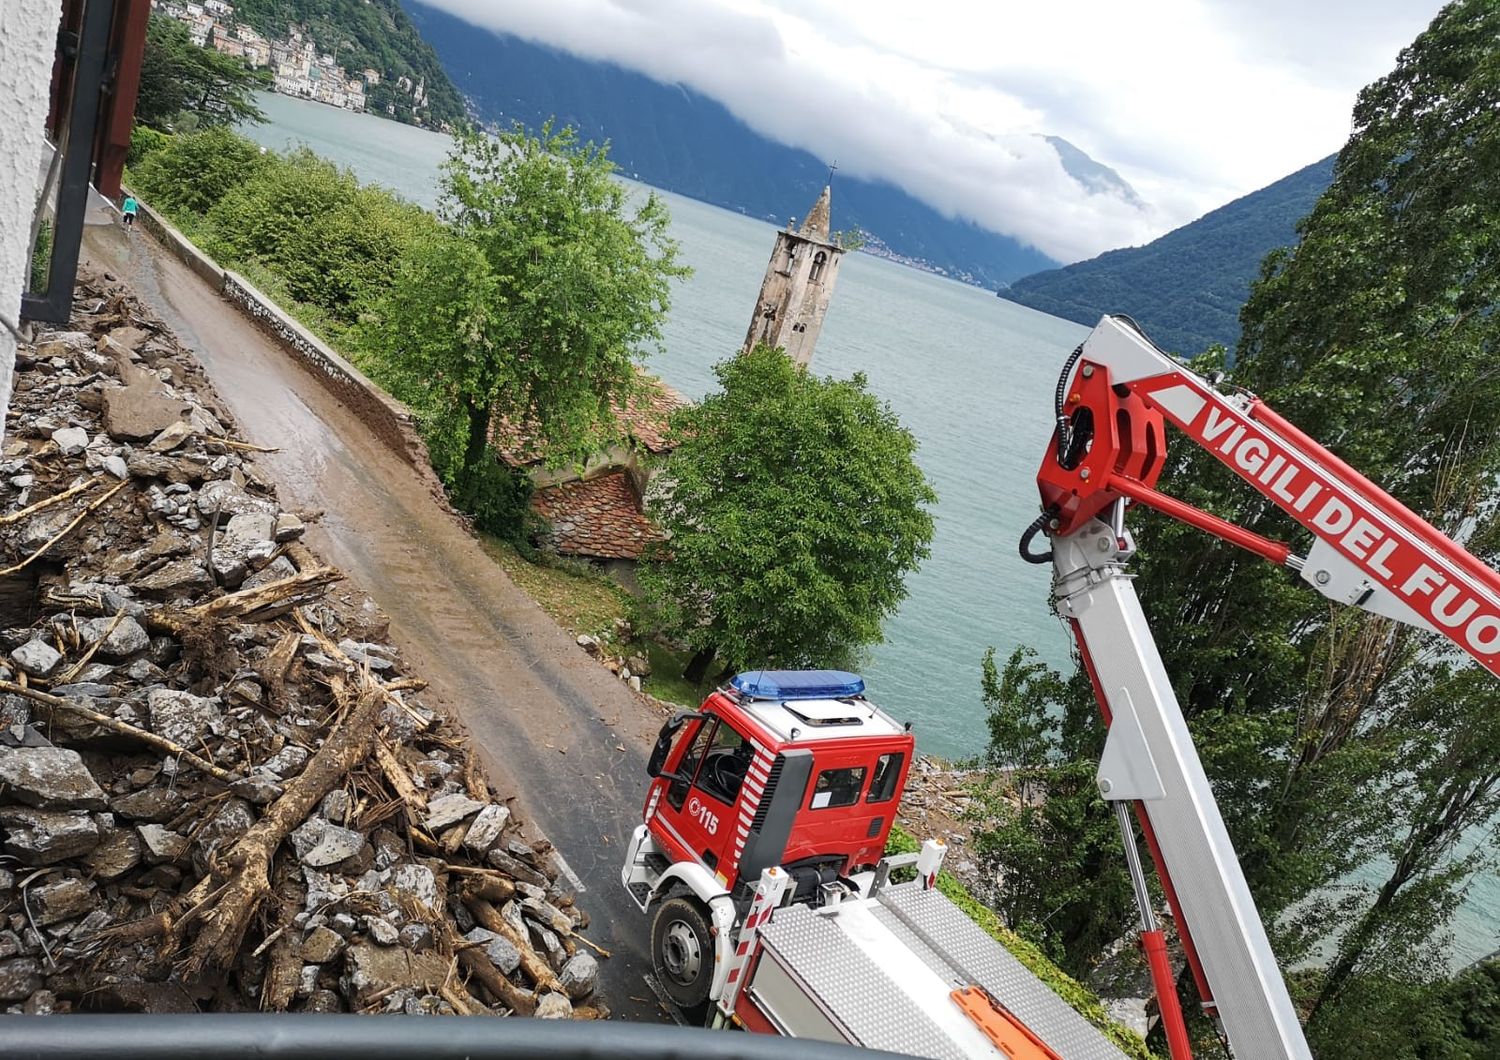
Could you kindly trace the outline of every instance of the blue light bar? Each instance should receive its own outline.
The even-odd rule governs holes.
[[[736,691],[751,698],[775,700],[823,699],[849,698],[862,695],[866,685],[861,677],[853,673],[835,670],[762,670],[744,672],[731,679],[730,684]]]

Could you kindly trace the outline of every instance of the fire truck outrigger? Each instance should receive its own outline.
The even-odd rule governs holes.
[[[1125,524],[1126,507],[1140,502],[1290,569],[1331,600],[1445,635],[1486,669],[1500,676],[1500,575],[1247,393],[1226,394],[1154,346],[1128,317],[1105,317],[1066,363],[1057,387],[1055,435],[1038,475],[1043,511],[1021,537],[1022,558],[1053,565],[1053,603],[1070,625],[1108,730],[1096,782],[1103,798],[1115,805],[1142,922],[1142,936],[1172,1060],[1188,1060],[1190,1046],[1137,848],[1132,808],[1171,910],[1199,993],[1239,1060],[1310,1060],[1310,1051],[1128,573],[1134,542]],[[1001,1056],[1016,1060],[1091,1060],[1123,1054],[935,891],[943,848],[929,840],[918,855],[881,858],[915,747],[910,732],[863,698],[863,681],[837,671],[742,673],[702,705],[667,722],[651,758],[645,821],[634,833],[621,877],[642,909],[652,914],[652,958],[664,992],[686,1009],[711,1001],[711,1018],[757,1031],[827,1039],[921,1056]],[[1170,421],[1313,534],[1307,555],[1185,504],[1155,489],[1166,456],[1166,423]],[[891,871],[913,863],[918,879],[892,885]],[[1039,533],[1052,539],[1049,552],[1031,551]]]

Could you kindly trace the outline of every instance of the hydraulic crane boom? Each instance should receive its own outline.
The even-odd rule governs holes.
[[[1108,729],[1098,775],[1099,790],[1119,813],[1151,967],[1174,1060],[1189,1057],[1188,1045],[1125,807],[1134,806],[1206,1008],[1218,1016],[1236,1058],[1310,1058],[1309,1049],[1126,567],[1135,545],[1123,522],[1127,504],[1140,502],[1289,568],[1330,599],[1442,634],[1491,672],[1500,675],[1500,576],[1255,398],[1245,393],[1226,394],[1155,347],[1128,318],[1105,317],[1068,361],[1058,385],[1056,435],[1037,477],[1044,511],[1021,538],[1023,558],[1053,564],[1055,606],[1071,625]],[[1165,423],[1171,422],[1315,535],[1307,556],[1162,493],[1155,488],[1165,460]],[[1050,553],[1033,554],[1029,543],[1043,530],[1053,539]]]

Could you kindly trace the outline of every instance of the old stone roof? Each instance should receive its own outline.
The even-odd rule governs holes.
[[[591,479],[565,482],[537,490],[532,499],[532,507],[550,525],[543,541],[560,554],[597,559],[638,559],[648,544],[664,536],[640,511],[640,500],[627,471],[614,470]]]
[[[671,448],[666,439],[668,421],[673,410],[689,403],[687,398],[661,380],[636,368],[640,390],[623,403],[615,402],[610,406],[625,441],[655,454],[667,453]],[[529,430],[524,426],[517,426],[497,416],[491,423],[491,442],[503,460],[513,468],[541,463],[545,455],[532,443]]]
[[[799,231],[799,235],[827,242],[830,238],[831,212],[831,188],[826,185],[804,220]]]

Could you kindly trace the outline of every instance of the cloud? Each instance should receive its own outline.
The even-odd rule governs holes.
[[[536,0],[428,0],[471,23],[625,67],[710,95],[762,135],[838,162],[843,173],[889,181],[941,211],[1015,237],[1065,262],[1145,241],[1334,151],[1347,136],[1349,113],[1359,87],[1391,68],[1396,51],[1431,19],[1437,4],[1342,0],[1164,0],[1145,6],[1098,0],[1019,6],[982,0]],[[1143,210],[1111,195],[1091,194],[1065,173],[1056,154],[1037,134],[1058,134],[1120,172],[1151,206]]]

